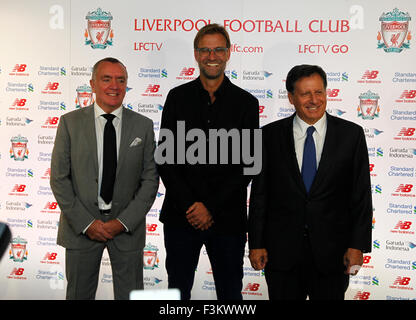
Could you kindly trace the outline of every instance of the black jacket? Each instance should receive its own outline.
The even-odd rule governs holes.
[[[348,248],[360,249],[364,252],[371,252],[372,210],[371,188],[369,170],[368,153],[363,129],[356,124],[327,114],[327,130],[319,167],[309,194],[307,194],[296,158],[293,135],[293,116],[269,124],[262,128],[263,146],[263,168],[261,174],[254,178],[251,189],[249,216],[249,249],[267,248],[268,254],[268,268],[284,271],[301,262],[305,228],[307,224],[315,265],[324,273],[343,269],[343,256]]]

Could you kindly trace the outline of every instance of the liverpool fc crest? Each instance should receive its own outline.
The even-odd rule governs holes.
[[[111,21],[113,18],[110,12],[103,11],[100,7],[97,10],[92,12],[88,12],[86,17],[87,21],[87,28],[84,35],[85,37],[85,44],[90,45],[94,49],[98,48],[100,49],[104,49],[108,46],[112,46],[113,42],[113,31],[111,28]]]
[[[28,140],[26,137],[22,137],[19,133],[19,135],[11,138],[10,158],[11,157],[12,158],[16,161],[23,161],[28,158],[29,150],[28,152],[27,146]]]
[[[378,99],[379,101],[380,96],[376,93],[374,93],[369,90],[365,93],[362,93],[359,97],[360,101],[360,105],[357,109],[358,113],[358,117],[360,117],[365,120],[373,120],[373,119],[378,117],[379,115],[380,109]]]
[[[378,32],[377,41],[378,39],[378,49],[383,48],[385,52],[400,52],[404,49],[409,49],[410,47],[411,34],[409,30],[409,22],[411,18],[408,13],[404,13],[396,8],[392,11],[387,13],[383,13],[378,20],[381,22],[381,31]]]
[[[81,108],[91,105],[94,101],[93,94],[91,87],[85,84],[81,86],[78,86],[76,90],[77,94],[75,101],[76,105],[76,109]]]

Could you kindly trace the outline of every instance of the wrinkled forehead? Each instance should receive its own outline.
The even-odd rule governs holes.
[[[123,78],[127,79],[128,76],[126,67],[121,63],[119,62],[115,62],[103,61],[96,65],[94,71],[93,69],[92,79],[94,79],[98,75],[101,77],[112,77]]]
[[[317,87],[319,88],[326,89],[325,83],[324,80],[319,73],[311,73],[313,74],[303,76],[298,79],[295,81],[293,86],[295,91],[304,88],[306,85],[311,86]]]
[[[206,33],[208,34],[205,34],[199,39],[197,47],[226,47],[226,39],[223,34],[219,33]]]

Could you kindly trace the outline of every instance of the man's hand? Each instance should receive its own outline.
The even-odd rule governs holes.
[[[105,229],[104,228],[104,222],[100,220],[94,220],[92,224],[90,225],[86,231],[86,235],[92,240],[94,240],[102,242],[113,239],[113,236]]]
[[[105,223],[104,222],[103,228],[113,237],[114,237],[121,233],[125,231],[125,229],[122,223],[117,219],[112,219]]]
[[[348,249],[344,255],[344,264],[346,267],[346,269],[344,273],[348,275],[356,275],[358,272],[363,263],[363,254],[361,250],[350,248],[348,248]]]
[[[190,206],[186,212],[187,216],[186,217],[189,223],[196,229],[202,230],[203,231],[208,229],[213,224],[213,220],[211,215],[209,211],[202,202],[195,202],[194,204]]]
[[[249,252],[249,257],[252,267],[256,270],[260,270],[264,269],[267,263],[268,259],[267,250],[265,249],[250,249]]]

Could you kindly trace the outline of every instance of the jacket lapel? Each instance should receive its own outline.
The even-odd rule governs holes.
[[[116,176],[118,175],[124,159],[129,147],[130,143],[132,142],[130,138],[131,134],[132,127],[132,123],[131,119],[128,115],[126,110],[123,106],[122,115],[122,121],[120,145],[119,150],[118,163],[117,167]]]
[[[292,174],[297,185],[306,193],[306,191],[301,174],[296,155],[295,148],[293,132],[293,120],[296,114],[294,114],[288,118],[285,124],[285,131],[284,129],[285,134],[283,143],[283,145],[287,145],[286,155],[286,160],[289,165],[289,169]]]
[[[327,129],[323,148],[321,157],[316,175],[313,183],[311,187],[311,193],[315,187],[323,183],[334,161],[333,154],[337,144],[337,138],[335,125],[332,116],[326,113],[327,119]]]
[[[96,177],[98,180],[98,165],[97,146],[96,131],[95,124],[94,109],[94,105],[89,106],[83,109],[85,113],[84,122],[81,130],[85,130],[85,139],[89,148],[86,152],[90,153],[93,159],[94,171],[92,171],[96,173]]]

